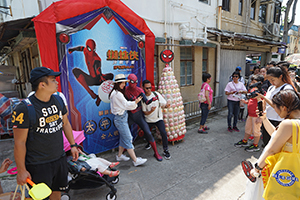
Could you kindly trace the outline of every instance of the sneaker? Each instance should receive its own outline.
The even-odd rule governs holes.
[[[147,160],[148,159],[144,159],[140,157],[137,157],[136,162],[133,161],[133,165],[136,166],[143,165]]]
[[[240,131],[237,127],[233,127],[232,131],[233,130],[237,132],[241,132]]]
[[[230,125],[227,130],[230,132],[232,132],[233,131]]]
[[[146,151],[147,150],[151,149],[151,147],[150,143],[146,143],[148,144],[145,146]]]
[[[131,159],[123,154],[119,157],[120,156],[116,155],[116,160],[119,161],[127,161]]]
[[[247,141],[245,144],[243,141],[244,140],[241,140],[233,145],[236,147],[248,147],[249,146]]]
[[[208,132],[203,129],[198,129],[198,133],[207,134]]]
[[[210,128],[206,126],[204,126],[204,130],[210,130]]]
[[[253,145],[250,146],[245,148],[245,151],[250,152],[255,152],[260,151],[260,148],[258,146],[256,147]]]
[[[171,156],[168,150],[164,150],[163,154],[165,159],[169,160],[171,157]]]

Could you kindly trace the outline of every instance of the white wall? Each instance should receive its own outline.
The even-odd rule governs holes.
[[[2,18],[4,22],[14,20],[35,16],[39,14],[38,0],[12,0],[14,1],[8,0],[2,0],[0,5],[11,6],[12,14],[12,16],[1,13],[2,17]],[[9,9],[3,9],[1,10],[9,13],[10,12]]]
[[[124,5],[125,4],[136,13],[145,20],[150,29],[152,30],[156,37],[164,37],[164,33],[166,30],[168,38],[170,36],[176,40],[181,40],[179,29],[180,24],[185,24],[189,30],[195,30],[197,34],[200,38],[203,31],[204,24],[208,27],[216,27],[217,2],[214,0],[211,1],[211,5],[206,4],[198,1],[184,0],[123,0]],[[167,23],[166,28],[164,24],[165,20]],[[199,20],[202,24],[197,21],[195,17]]]

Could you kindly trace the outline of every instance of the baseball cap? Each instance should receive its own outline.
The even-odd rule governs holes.
[[[239,66],[235,68],[237,69],[236,70],[242,71],[241,70],[243,69]]]
[[[30,73],[30,78],[29,82],[32,83],[33,83],[38,79],[44,76],[56,76],[54,77],[61,75],[61,72],[54,72],[52,69],[44,67],[36,67],[38,68],[34,68]]]

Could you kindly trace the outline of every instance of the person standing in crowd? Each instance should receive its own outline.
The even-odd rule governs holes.
[[[238,81],[242,82],[245,86],[245,80],[241,74],[242,69],[239,65],[238,67],[236,67],[235,71],[240,73],[240,77]],[[229,82],[233,81],[233,79],[231,75],[229,78]]]
[[[0,174],[6,172],[8,168],[13,162],[8,158],[6,158],[2,163],[0,167]],[[0,194],[2,194],[3,193],[3,189],[1,185],[1,180],[0,183]]]
[[[264,78],[264,80],[262,84],[261,88],[266,92],[271,85],[271,84],[267,78],[266,74],[267,72],[267,71],[266,67],[262,67],[260,70],[260,76],[261,74]]]
[[[281,151],[289,152],[293,152],[293,147],[292,143],[293,139],[293,127],[292,120],[298,124],[300,124],[300,96],[293,90],[289,89],[285,89],[278,92],[272,97],[272,101],[271,103],[274,107],[275,111],[280,118],[284,119],[279,125],[278,127],[273,125],[268,119],[265,113],[260,117],[260,121],[262,121],[264,126],[269,134],[271,135],[271,140],[265,148],[263,152],[255,164],[255,168],[250,171],[251,175],[253,176],[257,173],[261,174],[261,170],[267,165],[265,161],[267,157],[275,154]],[[257,178],[255,183],[248,184],[249,187],[246,189],[245,196],[245,200],[260,200],[264,199],[262,197],[264,190],[261,176],[257,177]]]
[[[61,72],[57,72],[45,67],[37,67],[32,70],[30,74],[30,81],[35,94],[26,99],[27,105],[22,101],[13,112],[12,117],[14,137],[15,144],[14,149],[14,153],[16,164],[18,169],[17,182],[20,185],[24,185],[27,178],[32,179],[33,182],[38,183],[42,182],[48,185],[53,191],[49,198],[59,200],[61,197],[61,191],[67,190],[67,176],[68,172],[66,156],[63,147],[63,142],[62,129],[71,146],[71,153],[74,161],[78,160],[78,154],[77,145],[74,141],[72,129],[66,114],[67,110],[62,100],[59,96],[56,97],[52,94],[57,91],[58,83],[55,78],[61,74]],[[28,107],[33,105],[36,117],[36,124],[30,124],[29,111]]]
[[[276,62],[275,61],[272,61],[268,62],[266,66],[266,70],[267,70],[271,67],[275,67],[276,66]]]
[[[158,129],[162,138],[163,148],[163,154],[166,160],[171,158],[171,156],[168,150],[168,141],[167,134],[165,129],[165,125],[163,119],[162,106],[163,108],[167,108],[170,106],[162,96],[160,93],[151,91],[152,87],[151,82],[148,80],[144,80],[142,83],[145,94],[147,99],[151,99],[155,96],[158,100],[157,101],[153,101],[149,104],[148,105],[143,102],[142,103],[142,110],[144,114],[146,122],[147,122],[151,131],[152,126],[156,126]]]
[[[291,67],[288,69],[288,73],[294,85],[297,90],[295,91],[300,92],[300,87],[298,83],[297,84],[295,77],[296,79],[296,68],[295,67]]]
[[[256,75],[260,73],[260,69],[259,66],[254,66],[252,73],[249,77],[247,85],[247,89],[249,89],[249,86],[251,82],[251,77],[254,75]]]
[[[119,74],[115,76],[114,86],[109,95],[111,101],[110,105],[111,107],[111,111],[114,116],[114,123],[119,132],[120,139],[119,140],[119,148],[118,155],[116,155],[116,161],[127,161],[131,159],[123,154],[125,148],[133,161],[133,166],[138,166],[143,164],[148,160],[136,156],[134,151],[134,147],[132,143],[133,138],[129,128],[128,121],[128,117],[127,110],[132,110],[136,109],[138,103],[141,101],[142,97],[138,97],[133,101],[127,101],[124,95],[125,93],[125,88],[127,80],[124,74]]]
[[[247,147],[244,149],[248,152],[255,152],[260,150],[259,146],[258,148],[258,143],[260,139],[261,131],[260,133],[260,128],[262,123],[257,123],[257,121],[256,121],[258,117],[256,113],[258,101],[263,100],[259,97],[257,96],[245,101],[244,99],[240,100],[245,102],[244,103],[248,105],[248,116],[246,121],[244,138],[238,142],[233,145],[236,147]],[[265,78],[261,75],[255,75],[251,77],[252,81],[250,86],[258,82],[262,83],[264,79]],[[249,146],[248,144],[248,140],[250,137],[252,133],[254,135],[254,139],[253,144]],[[249,92],[251,93],[259,89],[256,87],[252,87]]]
[[[209,84],[211,81],[211,75],[208,73],[203,73],[202,78],[203,83],[201,87],[201,91],[204,87],[206,101],[205,101],[202,103],[200,103],[201,113],[201,117],[200,126],[198,130],[198,133],[206,134],[207,132],[208,134],[207,130],[211,129],[205,125],[209,112],[210,108],[211,110],[211,106],[213,99],[213,91],[210,86]]]
[[[268,79],[272,85],[272,86],[269,87],[265,96],[260,94],[257,94],[266,101],[266,107],[265,109],[267,118],[274,127],[278,126],[283,119],[276,112],[274,108],[274,106],[270,100],[271,99],[272,99],[274,95],[278,93],[279,91],[289,89],[295,89],[296,92],[296,88],[294,87],[290,77],[287,72],[283,66],[278,66],[280,67],[272,67],[267,70],[267,73]],[[267,145],[270,139],[270,136],[265,128],[264,123],[262,126],[263,143],[263,147]]]
[[[225,94],[227,95],[228,117],[227,116],[228,129],[226,129],[230,132],[234,131],[239,132],[239,130],[237,127],[237,122],[240,109],[240,101],[242,98],[242,94],[246,94],[248,92],[247,91],[243,83],[239,82],[240,73],[236,71],[232,74],[233,81],[230,82],[226,85],[225,90]],[[233,125],[233,129],[231,125],[232,117],[234,117]]]

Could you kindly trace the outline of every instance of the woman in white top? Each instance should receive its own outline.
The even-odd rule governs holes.
[[[300,98],[299,94],[292,89],[282,90],[273,96],[272,100],[272,104],[278,116],[284,119],[277,128],[268,120],[265,113],[260,119],[262,121],[266,129],[271,136],[271,138],[268,144],[259,158],[256,164],[254,169],[250,172],[252,176],[259,175],[256,173],[261,173],[261,169],[263,169],[266,165],[265,161],[268,156],[273,155],[281,151],[281,149],[288,152],[292,152],[292,144],[293,136],[292,138],[293,128],[292,121],[289,119],[297,119],[296,122],[300,125]],[[263,199],[262,195],[264,190],[261,177],[259,177],[255,183],[249,183],[245,195],[245,200],[251,199],[261,200]]]
[[[115,76],[114,87],[110,93],[109,97],[111,101],[110,103],[111,109],[112,114],[114,114],[114,123],[119,132],[120,139],[119,140],[119,150],[116,156],[117,161],[127,161],[131,158],[125,156],[123,153],[124,149],[126,149],[133,161],[134,166],[143,165],[147,160],[136,156],[134,150],[132,142],[132,136],[129,128],[128,121],[128,117],[127,110],[133,110],[137,107],[137,103],[141,101],[142,97],[137,98],[135,101],[127,101],[124,95],[126,82],[128,82],[124,74],[119,74]]]
[[[268,79],[272,85],[272,86],[269,87],[265,96],[258,94],[260,97],[266,100],[266,107],[265,112],[266,110],[266,116],[273,126],[278,126],[279,124],[283,119],[276,112],[274,108],[274,106],[271,100],[275,94],[282,90],[291,89],[295,89],[292,82],[290,77],[287,72],[284,68],[280,66],[275,66],[277,67],[272,67],[267,70],[267,75]],[[263,124],[262,129],[263,141],[263,145],[266,146],[270,139],[270,137]]]

